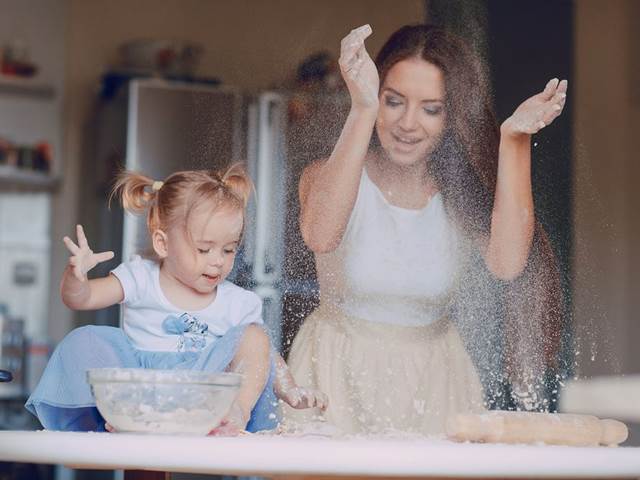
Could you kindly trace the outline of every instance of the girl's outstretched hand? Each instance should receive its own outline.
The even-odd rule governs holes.
[[[299,409],[314,408],[318,408],[323,411],[328,407],[328,396],[319,390],[296,386],[280,393],[279,398],[294,408]]]
[[[214,436],[237,436],[243,433],[247,433],[245,429],[249,420],[248,416],[244,414],[240,406],[234,401],[229,411],[223,418],[219,424],[208,434]]]
[[[94,253],[90,248],[81,225],[76,226],[78,244],[76,245],[69,237],[65,236],[63,240],[67,248],[72,255],[69,259],[69,264],[71,267],[74,275],[78,280],[83,281],[87,279],[86,274],[99,263],[112,259],[114,255],[113,251],[109,251],[98,253]]]
[[[566,80],[559,81],[556,77],[548,82],[543,91],[531,97],[523,102],[507,120],[502,123],[501,132],[516,135],[521,134],[535,134],[550,123],[561,114],[565,104],[568,81]]]
[[[378,108],[379,76],[376,66],[365,48],[364,41],[372,32],[371,27],[367,24],[353,30],[341,40],[341,51],[339,61],[341,72],[351,96],[352,106],[369,109]]]
[[[298,386],[283,358],[278,354],[275,359],[275,368],[276,372],[274,384],[274,392],[277,398],[285,402],[292,407],[297,409],[318,408],[324,411],[328,405],[328,399],[327,395],[320,391],[313,388],[302,387]]]

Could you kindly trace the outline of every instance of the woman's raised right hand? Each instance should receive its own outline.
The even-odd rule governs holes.
[[[364,41],[372,32],[371,27],[367,24],[353,30],[341,40],[341,52],[339,60],[340,69],[351,96],[352,106],[367,109],[377,109],[379,104],[378,96],[379,90],[379,75],[375,65],[365,48]]]
[[[66,246],[72,255],[69,260],[69,264],[72,269],[74,275],[78,280],[83,281],[87,279],[86,274],[99,263],[112,259],[114,255],[113,251],[109,251],[98,253],[94,253],[90,248],[81,225],[76,226],[78,244],[76,245],[69,237],[65,236],[63,240]]]

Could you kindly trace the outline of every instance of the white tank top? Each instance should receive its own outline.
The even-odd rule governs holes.
[[[348,315],[371,321],[410,326],[426,325],[446,316],[461,269],[462,247],[461,237],[447,217],[440,192],[435,194],[424,209],[417,210],[401,208],[390,204],[364,170],[356,201],[341,244],[334,252],[316,255],[321,301],[334,303]]]

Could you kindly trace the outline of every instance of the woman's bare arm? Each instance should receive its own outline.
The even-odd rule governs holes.
[[[530,98],[521,104],[511,117],[501,125],[497,182],[491,224],[491,234],[484,253],[484,259],[490,271],[500,279],[510,280],[518,276],[526,265],[532,241],[535,221],[531,179],[531,135],[548,125],[560,114],[564,106],[566,96],[567,82],[554,79],[547,83],[544,91]]]
[[[341,46],[340,67],[351,96],[351,109],[337,143],[329,159],[317,162],[306,168],[300,180],[299,191],[301,206],[300,226],[303,238],[310,249],[317,253],[324,253],[334,250],[340,243],[356,199],[364,162],[377,116],[379,102],[378,98],[379,78],[376,67],[365,49],[364,41],[372,32],[370,26],[366,25],[350,32],[342,41]]]
[[[342,238],[357,196],[358,188],[375,118],[375,112],[357,112],[352,109],[347,119],[341,135],[331,156],[327,160],[315,162],[305,169],[301,178],[299,188],[301,206],[300,225],[303,239],[309,248],[316,253],[324,253],[332,251],[338,246]]]

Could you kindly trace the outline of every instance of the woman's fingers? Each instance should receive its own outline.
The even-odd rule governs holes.
[[[349,64],[348,64],[344,70],[346,74],[353,78],[357,77],[357,75],[361,68],[364,62],[364,58],[360,57],[361,58],[356,58]]]
[[[568,82],[566,79],[562,79],[564,80],[560,81],[557,90],[557,92],[564,93],[566,94],[568,87]]]
[[[547,99],[547,103],[551,103],[553,105],[557,106],[554,110],[561,110],[564,105],[566,98],[566,94],[568,82],[565,79],[558,84],[551,97]]]
[[[551,99],[556,92],[557,89],[559,84],[559,79],[555,78],[553,78],[547,83],[542,93],[541,94],[542,98],[546,101]]]
[[[361,36],[363,39],[367,37],[372,34],[372,29],[370,25],[369,24],[365,24],[351,31],[355,34],[353,35]]]
[[[341,50],[347,52],[356,50],[359,46],[363,44],[366,38],[371,35],[372,31],[371,27],[367,24],[357,28],[351,31],[347,36],[342,39],[341,44]]]
[[[546,108],[542,116],[542,122],[545,126],[550,124],[556,118],[562,113],[563,108],[563,104],[555,103],[550,106],[551,107]]]
[[[552,97],[546,102],[544,111],[542,117],[542,122],[546,125],[548,125],[562,113],[566,100],[566,93],[568,84],[567,80],[562,80],[557,84]]]
[[[351,31],[341,42],[341,52],[339,62],[341,72],[351,95],[352,105],[369,109],[378,107],[379,76],[376,67],[366,49],[364,41],[372,32],[370,25],[364,25]]]
[[[544,91],[540,94],[540,98],[543,102],[540,106],[540,110],[538,114],[538,118],[531,127],[530,133],[536,133],[551,123],[562,113],[566,100],[566,95],[568,84],[567,79],[561,80],[554,78],[549,81],[545,87]]]
[[[353,49],[349,49],[342,52],[339,61],[340,66],[343,72],[349,72],[353,70],[356,63],[362,58],[362,54],[358,54],[360,47],[356,45]],[[364,47],[362,44],[362,48]]]
[[[364,44],[364,40],[372,33],[371,27],[367,24],[351,31],[341,42],[341,53],[339,62],[343,69],[343,70],[347,72],[353,69],[358,61],[362,59],[363,55],[367,54]]]

